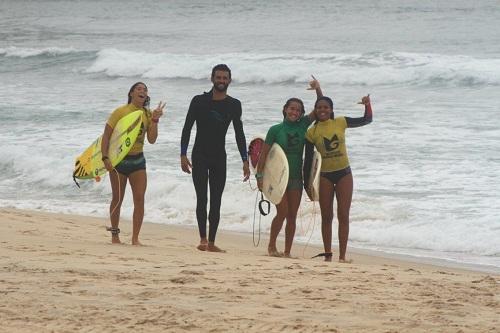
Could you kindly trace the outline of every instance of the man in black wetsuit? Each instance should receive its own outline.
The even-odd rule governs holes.
[[[224,252],[214,244],[220,218],[220,211],[221,201],[226,179],[226,162],[225,139],[229,124],[233,122],[237,145],[243,162],[244,181],[248,180],[250,173],[247,157],[246,142],[241,117],[242,113],[241,102],[227,94],[227,89],[231,81],[231,72],[228,66],[224,64],[218,64],[212,70],[211,80],[214,87],[207,93],[195,96],[191,101],[182,132],[181,143],[181,167],[184,172],[191,173],[196,191],[197,201],[196,213],[200,237],[200,243],[197,248],[202,251]],[[192,165],[187,156],[187,152],[192,126],[196,121],[196,137],[192,152]],[[210,187],[210,211],[208,215],[209,225],[208,240],[206,234],[207,212],[207,187],[208,183]]]

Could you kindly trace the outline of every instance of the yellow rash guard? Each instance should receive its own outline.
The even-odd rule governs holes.
[[[349,166],[349,162],[345,140],[345,130],[347,127],[347,123],[345,117],[338,117],[340,118],[330,119],[325,121],[319,122],[309,129],[306,134],[306,138],[309,142],[313,143],[322,157],[321,172],[330,172],[343,169]]]
[[[107,123],[111,128],[114,128],[119,120],[123,117],[135,111],[139,110],[143,110],[144,112],[142,115],[142,122],[140,131],[136,141],[129,153],[129,155],[135,155],[143,152],[143,148],[144,144],[145,136],[150,124],[152,115],[150,111],[143,108],[138,108],[132,104],[128,104],[118,108],[113,111],[108,120]]]

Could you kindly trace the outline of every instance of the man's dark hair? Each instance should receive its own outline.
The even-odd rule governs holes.
[[[229,79],[231,79],[231,71],[229,67],[225,64],[219,64],[215,66],[214,66],[212,70],[212,73],[211,78],[213,79],[216,71],[224,71],[229,73]]]

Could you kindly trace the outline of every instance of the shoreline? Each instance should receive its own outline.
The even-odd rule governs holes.
[[[348,258],[351,254],[392,260],[400,262],[410,264],[410,263],[423,264],[431,266],[483,273],[500,274],[500,267],[486,264],[477,264],[450,259],[435,257],[426,255],[408,254],[400,253],[382,249],[378,250],[353,246],[348,244],[347,254]],[[303,247],[316,250],[310,252],[311,256],[323,252],[322,244],[307,243],[295,239],[293,244],[292,254],[298,259],[312,259],[303,255]],[[100,219],[109,224],[108,218],[96,215],[83,215],[71,213],[50,212],[50,211],[31,209],[24,209],[8,207],[0,207],[0,211],[7,210],[45,214],[51,214],[84,218]],[[184,225],[148,222],[144,221],[141,232],[148,225],[157,225],[164,226],[168,228],[179,228],[183,230],[191,230],[196,240],[198,234],[196,225]],[[247,238],[250,243],[252,242],[252,233],[243,231],[225,230],[220,227],[217,234],[218,240],[221,234],[228,233],[237,237]],[[264,243],[268,241],[268,233],[261,232],[261,242],[259,246],[263,246],[263,253],[267,255],[267,248]],[[278,238],[278,243],[282,248],[284,244],[284,226]],[[120,224],[124,223],[131,227],[131,220],[122,217]],[[335,255],[338,251],[338,244],[334,242],[332,247],[335,261]],[[122,242],[127,243],[127,240],[122,239]]]
[[[1,208],[0,213],[0,282],[2,328],[10,332],[53,332],[88,331],[115,332],[134,329],[144,332],[206,331],[211,332],[280,332],[285,331],[318,332],[494,332],[500,324],[500,275],[377,256],[351,251],[352,264],[343,264],[307,258],[322,251],[310,244],[305,251],[305,258],[277,258],[266,256],[266,237],[262,237],[258,249],[253,246],[251,236],[229,231],[220,231],[216,244],[229,252],[225,253],[202,252],[196,249],[198,234],[194,228],[151,223],[144,223],[140,240],[147,246],[130,246],[131,223],[127,221],[120,223],[123,245],[111,245],[110,234],[105,229],[108,219]],[[302,254],[301,243],[291,253]]]

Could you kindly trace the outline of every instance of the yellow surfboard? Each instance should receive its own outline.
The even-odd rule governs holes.
[[[113,167],[120,163],[129,152],[136,140],[141,128],[142,118],[141,118],[143,111],[137,110],[121,118],[116,125],[113,131],[110,139],[108,155]],[[101,146],[102,134],[76,159],[73,177],[80,179],[89,179],[96,178],[106,173],[106,169],[102,160]]]

